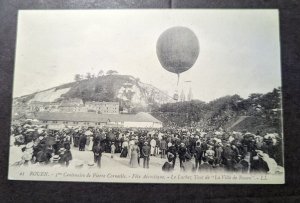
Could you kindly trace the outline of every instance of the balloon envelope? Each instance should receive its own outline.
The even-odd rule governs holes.
[[[172,27],[163,32],[160,36],[157,42],[156,50],[158,58],[161,64],[166,70],[170,72],[179,74],[189,69],[193,66],[197,59],[199,54],[199,44],[198,39],[194,32],[188,28],[184,27]]]

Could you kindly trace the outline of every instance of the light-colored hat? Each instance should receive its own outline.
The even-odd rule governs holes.
[[[60,159],[59,155],[54,155],[53,157],[53,161],[58,161]]]
[[[67,149],[64,148],[60,148],[59,151],[65,151]]]

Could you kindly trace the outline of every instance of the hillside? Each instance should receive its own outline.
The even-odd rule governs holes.
[[[143,83],[138,79],[128,75],[119,75],[113,74],[95,77],[65,84],[18,98],[14,98],[14,105],[26,106],[32,102],[55,102],[62,103],[73,99],[85,102],[90,101],[96,101],[119,102],[120,110],[127,110],[131,113],[135,113],[143,111],[151,112],[152,115],[163,122],[164,126],[180,126],[195,127],[205,129],[217,129],[221,128],[230,131],[249,131],[254,133],[259,132],[274,132],[281,133],[281,88],[276,88],[271,92],[264,94],[251,94],[248,98],[244,99],[238,95],[226,96],[217,99],[207,103],[199,100],[195,100],[182,102],[176,102],[169,96],[157,88],[151,85]]]
[[[77,98],[82,99],[83,102],[90,101],[105,101],[109,102],[116,101],[120,102],[120,108],[127,108],[132,110],[133,112],[142,110],[147,111],[153,107],[169,102],[173,103],[173,99],[157,88],[151,85],[143,83],[138,79],[128,75],[105,75],[99,77],[82,80],[65,84],[28,95],[16,98],[14,98],[14,102],[26,104],[36,101],[43,102],[59,102],[70,99]]]
[[[252,94],[246,99],[241,98],[239,95],[227,96],[222,97],[208,103],[195,100],[188,102],[181,102],[165,104],[158,108],[157,108],[151,113],[165,123],[165,125],[172,126],[186,126],[197,127],[205,129],[217,129],[221,128],[230,131],[248,131],[253,133],[262,132],[260,133],[273,132],[281,133],[281,107],[280,103],[281,99],[281,90],[275,88],[273,91],[265,94]]]

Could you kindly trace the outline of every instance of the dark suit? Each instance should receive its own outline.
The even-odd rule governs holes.
[[[202,147],[196,146],[195,149],[195,167],[198,168],[198,165],[202,164],[201,163],[203,152],[201,148]]]
[[[94,154],[94,163],[97,163],[98,167],[101,168],[101,161],[102,151],[103,153],[102,147],[97,145],[98,146],[94,146],[93,150]]]
[[[174,155],[173,160],[172,158],[173,167],[174,169],[177,155],[177,150],[175,146],[171,146],[170,148],[169,146],[169,150],[168,148],[167,153],[170,153]]]
[[[79,151],[85,151],[85,147],[87,140],[86,135],[85,137],[84,135],[80,137],[79,144]]]
[[[183,167],[182,163],[185,162],[185,155],[187,151],[186,147],[181,147],[180,145],[178,152],[180,163],[180,167],[182,168]]]
[[[150,146],[146,146],[148,145],[144,146],[143,146],[142,150],[142,154],[144,159],[143,166],[143,168],[149,168],[149,161],[150,153],[151,149]]]

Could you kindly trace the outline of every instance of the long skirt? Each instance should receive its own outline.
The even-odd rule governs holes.
[[[155,151],[155,147],[153,146],[151,146],[151,155],[154,155]]]
[[[123,148],[123,150],[121,152],[120,157],[124,157],[123,158],[127,157],[128,151],[127,147]]]
[[[92,140],[91,140],[88,146],[88,150],[91,151],[92,151],[94,143]]]
[[[137,168],[138,166],[138,156],[137,152],[132,152],[131,154],[130,163],[130,167],[133,168]]]

